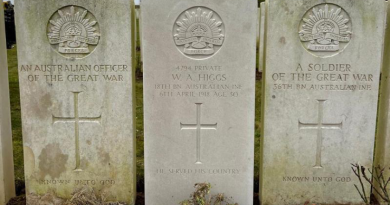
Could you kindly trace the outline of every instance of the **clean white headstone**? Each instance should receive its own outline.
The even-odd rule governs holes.
[[[253,204],[254,122],[257,10],[257,1],[243,0],[143,0],[141,13],[143,42],[145,119],[145,178],[146,204],[152,205],[159,204],[169,205],[176,204],[189,197],[195,183],[209,182],[213,186],[212,194],[224,193],[240,204]]]

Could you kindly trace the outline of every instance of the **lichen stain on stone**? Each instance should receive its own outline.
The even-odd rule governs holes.
[[[67,162],[69,157],[62,152],[59,144],[55,143],[53,144],[48,144],[42,151],[39,157],[39,168],[41,173],[41,177],[43,178],[47,175],[51,176],[53,179],[58,178],[60,177],[61,173],[65,172],[66,170],[66,166],[65,166]]]
[[[290,9],[287,3],[288,2],[284,2],[282,5],[282,7],[286,13],[290,13]]]
[[[118,172],[115,168],[111,168],[113,169],[110,169],[109,177],[113,179],[117,178]],[[126,179],[123,179],[124,182]]]
[[[89,166],[90,164],[86,157],[82,157],[80,163],[82,168],[90,167]]]
[[[40,119],[43,119],[47,117],[47,114],[46,114],[51,108],[53,104],[52,102],[52,98],[50,94],[48,93],[45,94],[45,95],[38,99],[37,100],[34,107],[32,108],[34,112],[35,116],[36,116]]]
[[[25,173],[27,177],[31,175],[32,175],[33,170],[35,170],[35,156],[33,151],[30,147],[26,146],[24,146],[24,156],[25,160],[24,165],[25,169]]]
[[[286,44],[286,38],[285,37],[281,37],[279,40],[280,43],[284,45]]]
[[[253,26],[249,23],[247,23],[243,25],[243,29],[242,32],[245,33],[249,32],[252,27],[250,26]]]
[[[99,148],[98,150],[99,158],[102,163],[102,164],[107,165],[110,163],[110,157],[109,153],[104,150],[104,148]]]

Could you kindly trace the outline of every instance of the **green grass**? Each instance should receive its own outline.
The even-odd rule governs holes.
[[[9,79],[10,88],[11,108],[13,132],[14,159],[15,163],[15,174],[16,180],[24,181],[23,149],[22,136],[21,114],[18,75],[17,55],[16,52],[17,48],[14,48],[8,51]],[[144,179],[144,146],[143,113],[143,90],[142,77],[138,76],[135,86],[136,86],[136,139],[137,171],[138,190],[142,190]],[[255,114],[256,118],[255,127],[255,173],[254,178],[257,183],[259,176],[259,165],[260,131],[261,127],[260,120],[261,112],[260,114],[261,92],[261,81],[257,81],[256,86],[256,110]],[[136,70],[140,73],[141,68],[141,63],[136,63]],[[137,40],[137,61],[139,58],[139,40]]]
[[[144,132],[143,128],[144,124],[143,113],[143,88],[142,81],[137,79],[136,84],[136,124],[135,122],[136,128],[136,141],[137,169],[137,180],[138,188],[139,190],[142,186],[144,182]]]
[[[12,119],[11,117],[13,136],[13,141],[15,172],[15,179],[18,180],[24,181],[24,174],[23,153],[22,132],[21,117],[20,98],[19,89],[18,72],[17,61],[16,48],[8,50],[8,55],[9,77],[10,93],[11,109],[11,113]]]
[[[144,178],[144,133],[143,102],[143,93],[142,70],[142,65],[140,51],[140,36],[138,33],[137,37],[136,42],[136,80],[135,88],[136,96],[135,102],[136,100],[136,119],[135,123],[136,129],[136,154],[137,158],[136,162],[137,168],[136,172],[137,180],[137,190],[143,190]],[[137,19],[136,24],[136,31],[139,31],[139,22]]]
[[[258,183],[259,179],[260,163],[260,146],[261,126],[261,112],[262,86],[262,81],[257,81],[256,84],[256,98],[255,117],[255,155],[254,178],[256,183],[255,184],[256,186],[255,189],[257,193],[259,188]]]

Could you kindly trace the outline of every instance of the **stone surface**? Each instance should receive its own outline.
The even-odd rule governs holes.
[[[0,204],[5,204],[15,195],[14,174],[13,152],[12,139],[11,119],[8,77],[7,55],[6,46],[5,28],[4,21],[4,10],[0,8]]]
[[[257,20],[257,30],[256,28],[257,32],[257,43],[259,43],[260,39],[260,22],[261,21]],[[258,8],[258,13],[257,11],[258,15],[258,19],[262,18],[261,17],[261,10],[262,9]]]
[[[382,168],[386,168],[384,175],[387,180],[390,176],[390,120],[390,72],[390,58],[388,57],[390,54],[390,28],[388,25],[386,28],[385,44],[383,58],[383,65],[382,70],[380,95],[378,118],[378,123],[376,143],[375,150],[375,167],[381,166]],[[388,9],[387,21],[389,24],[390,20],[390,7],[387,1],[387,11]],[[377,195],[378,200],[383,201],[379,195]],[[376,185],[379,191],[380,187],[378,183]]]
[[[265,22],[266,18],[265,14],[266,14],[265,2],[262,2],[260,5],[260,22],[259,45],[259,71],[262,72],[264,68],[264,63],[265,63],[264,59],[265,55]]]
[[[253,204],[254,128],[254,116],[257,10],[257,1],[237,0],[188,0],[184,1],[172,0],[143,0],[141,13],[144,55],[144,83],[145,125],[145,184],[146,204],[151,205],[163,204],[167,205],[176,204],[188,198],[193,191],[195,183],[210,182],[213,187],[212,194],[224,193],[240,204]]]
[[[143,54],[142,33],[142,26],[141,22],[142,24],[141,15],[142,17],[141,13],[142,11],[140,7],[138,11],[139,12],[138,15],[139,15],[138,20],[138,35],[140,36],[139,38],[140,48],[140,52],[139,56],[140,55],[139,59],[141,63],[142,66],[143,62]],[[140,68],[143,70],[143,67]]]
[[[21,101],[24,145],[26,186],[29,201],[38,198],[53,199],[59,198],[67,199],[85,187],[92,188],[98,197],[104,196],[106,201],[132,204],[135,200],[135,146],[134,123],[134,76],[133,72],[134,46],[134,8],[133,1],[125,0],[87,0],[83,1],[73,0],[62,1],[52,0],[29,0],[27,1],[16,1],[16,13]]]
[[[383,0],[329,0],[325,1],[311,0],[294,1],[288,0],[268,0],[268,18],[273,20],[267,26],[267,52],[264,93],[263,118],[262,166],[261,199],[263,205],[278,204],[295,205],[304,204],[308,201],[312,204],[364,204],[353,184],[360,184],[351,169],[351,163],[359,163],[367,167],[372,167],[375,133],[379,80],[380,74],[385,16],[386,11]]]

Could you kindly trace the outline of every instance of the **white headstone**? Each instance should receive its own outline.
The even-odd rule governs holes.
[[[144,79],[145,125],[145,184],[146,204],[176,204],[190,197],[195,183],[210,182],[213,188],[212,194],[223,193],[239,204],[253,204],[254,123],[257,8],[257,2],[244,0],[188,0],[184,1],[170,0],[143,0],[141,16],[143,29]]]
[[[383,62],[383,66],[382,70],[380,95],[378,118],[378,123],[376,143],[375,150],[375,167],[378,168],[385,168],[384,173],[385,180],[386,179],[390,178],[390,115],[390,58],[388,57],[390,54],[390,29],[389,25],[390,21],[390,7],[387,2],[387,23],[384,47]],[[383,201],[383,200],[375,191],[378,200]],[[380,185],[376,183],[377,189],[380,190]]]
[[[259,51],[259,70],[261,73],[264,69],[265,45],[265,27],[266,13],[265,2],[262,2],[260,5],[260,32]]]
[[[82,1],[74,0],[61,1],[53,0],[16,1],[16,15],[20,82],[25,162],[26,189],[28,202],[34,204],[33,200],[43,200],[49,198],[69,199],[75,193],[83,189],[93,190],[97,197],[104,196],[105,202],[133,204],[135,200],[135,157],[134,114],[134,69],[134,6],[132,0],[86,0]],[[48,194],[51,197],[40,197]]]
[[[12,133],[11,126],[10,101],[9,94],[8,73],[7,58],[6,43],[4,19],[4,11],[1,7],[0,12],[0,204],[6,204],[15,194],[13,153]]]
[[[261,15],[261,11],[259,7],[258,9],[258,13],[257,11],[258,15],[257,28],[257,43],[259,43],[260,39],[260,20],[259,22]]]
[[[287,0],[268,0],[267,15],[271,22],[267,25],[267,50],[263,116],[264,120],[262,150],[261,199],[263,205],[278,204],[304,204],[308,202],[315,204],[362,204],[363,202],[353,184],[360,184],[351,169],[351,163],[358,162],[366,167],[372,167],[373,161],[380,70],[381,66],[384,26],[386,9],[383,0],[330,0],[326,1],[310,0],[295,1]]]
[[[142,11],[140,7],[139,12],[139,19],[138,19],[139,21],[138,26],[139,24],[138,28],[138,32],[140,44],[140,60],[142,66],[143,64],[143,48],[142,44],[143,46],[142,41],[143,41],[142,34],[142,18],[141,20],[142,16],[141,13]],[[143,70],[143,66],[141,69]]]

